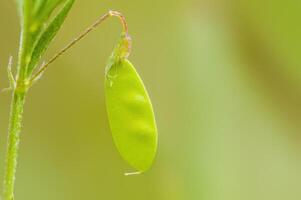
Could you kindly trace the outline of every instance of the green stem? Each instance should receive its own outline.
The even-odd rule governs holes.
[[[3,196],[4,200],[13,200],[14,198],[14,186],[16,169],[17,165],[17,161],[19,145],[21,126],[23,110],[24,105],[25,101],[26,92],[22,90],[18,90],[18,86],[13,92],[12,98],[10,118],[8,135],[8,139],[6,159],[6,165],[4,181]]]

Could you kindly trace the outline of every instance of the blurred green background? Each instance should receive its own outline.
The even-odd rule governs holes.
[[[47,53],[46,60],[110,8],[126,14],[134,44],[131,60],[143,78],[154,104],[159,132],[159,147],[156,161],[151,171],[139,176],[125,177],[122,173],[132,171],[120,157],[113,144],[108,125],[103,94],[104,66],[120,32],[119,20],[110,19],[53,64],[39,83],[32,88],[26,102],[16,186],[16,199],[73,200],[93,199],[124,200],[295,200],[301,199],[301,142],[300,138],[301,122],[301,25],[301,2],[297,0],[254,0],[250,1],[230,0],[161,0],[146,1],[127,0],[92,0],[88,1],[77,1],[61,31]],[[6,67],[9,55],[17,55],[19,25],[14,0],[0,1],[0,88],[7,87]],[[0,177],[3,177],[4,158],[9,110],[10,93],[0,93],[0,100]]]

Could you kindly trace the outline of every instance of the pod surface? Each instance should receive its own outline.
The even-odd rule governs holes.
[[[133,167],[141,172],[148,170],[152,164],[155,157],[157,146],[157,129],[152,105],[150,99],[142,81],[132,64],[126,59],[121,59],[118,63],[114,63],[108,70],[106,73],[105,83],[106,103],[109,122],[114,142],[121,156]]]

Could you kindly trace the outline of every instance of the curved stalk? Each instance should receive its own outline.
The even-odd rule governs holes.
[[[41,67],[39,69],[32,77],[30,81],[32,83],[33,83],[39,79],[44,72],[49,66],[52,63],[57,59],[69,49],[82,39],[92,31],[96,29],[100,24],[110,17],[117,17],[120,19],[123,29],[123,31],[129,38],[128,33],[128,26],[124,16],[120,12],[114,11],[109,11],[109,12],[103,15],[94,23],[89,27],[82,33],[67,45],[50,59],[47,63],[43,63]]]

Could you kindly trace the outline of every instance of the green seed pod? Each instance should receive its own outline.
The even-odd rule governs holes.
[[[142,81],[134,67],[126,58],[129,53],[129,49],[130,40],[124,33],[121,42],[119,43],[111,57],[108,65],[106,69],[105,88],[107,111],[111,130],[115,144],[122,157],[133,167],[141,172],[148,170],[152,164],[156,153],[157,145],[157,131],[155,119],[151,102],[147,92]]]

